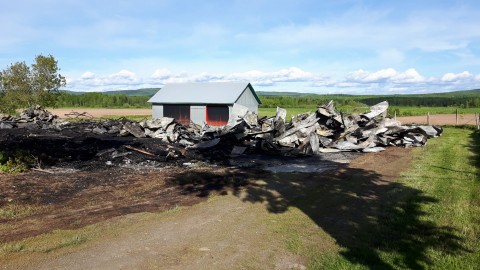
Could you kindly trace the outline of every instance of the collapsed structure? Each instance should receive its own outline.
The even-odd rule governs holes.
[[[319,106],[315,112],[300,114],[289,120],[286,119],[287,111],[281,108],[277,108],[276,116],[259,118],[257,114],[248,111],[248,108],[237,104],[234,105],[227,125],[223,127],[212,127],[206,124],[200,125],[193,123],[186,125],[179,123],[173,118],[166,117],[138,122],[125,119],[91,122],[83,131],[100,135],[123,136],[133,136],[137,138],[154,138],[163,143],[190,151],[208,152],[213,151],[232,157],[241,155],[247,151],[251,152],[290,155],[312,155],[327,152],[352,151],[371,152],[383,151],[387,146],[399,146],[403,147],[422,146],[427,143],[427,139],[441,135],[443,128],[435,126],[427,126],[403,125],[398,121],[386,117],[389,102],[385,101],[371,107],[369,112],[363,114],[345,115],[337,110],[332,102]],[[61,119],[45,110],[39,106],[25,110],[17,117],[0,114],[0,129],[22,128],[35,129],[50,129],[59,130],[77,125]]]

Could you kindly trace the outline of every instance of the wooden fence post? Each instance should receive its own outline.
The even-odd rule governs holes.
[[[455,121],[455,125],[458,125],[458,109],[456,109],[456,116]]]
[[[430,125],[430,115],[428,111],[427,114],[427,125]]]
[[[397,120],[397,113],[395,109],[394,112],[394,120]]]
[[[480,121],[479,117],[480,119],[480,113],[475,113],[476,128],[478,130],[480,130],[479,119]]]

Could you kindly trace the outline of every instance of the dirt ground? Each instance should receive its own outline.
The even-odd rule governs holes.
[[[266,214],[284,212],[290,207],[298,207],[341,243],[348,243],[351,231],[357,228],[345,227],[341,220],[366,218],[361,208],[369,206],[369,199],[359,202],[351,194],[368,197],[383,196],[374,192],[389,193],[381,191],[411,163],[410,149],[390,148],[385,152],[360,155],[349,164],[324,161],[332,170],[321,173],[273,173],[256,169],[215,166],[188,168],[173,166],[151,169],[107,167],[94,170],[68,170],[64,168],[52,174],[36,171],[14,175],[0,174],[1,205],[12,203],[40,209],[33,214],[1,220],[0,241],[5,242],[51,232],[58,229],[78,228],[107,220],[135,219],[135,213],[149,212],[158,213],[177,206],[188,207],[179,214],[165,220],[157,220],[125,230],[116,237],[98,240],[74,250],[8,256],[0,259],[3,269],[226,269],[236,266],[240,268],[291,269],[305,262],[303,258],[286,251],[281,241],[268,238]],[[296,201],[313,186],[325,190],[315,212],[310,208],[303,207]],[[337,209],[346,199],[355,211],[347,212]],[[346,198],[338,198],[337,191],[342,189],[349,190]],[[220,198],[206,202],[214,194]]]
[[[86,112],[94,117],[115,116],[143,115],[152,115],[152,109],[107,109],[101,108],[97,109],[93,108],[76,108],[68,109],[62,108],[60,109],[49,109],[50,113],[57,115],[61,118],[69,118],[64,114],[68,114],[74,112],[82,113]]]
[[[456,125],[456,118],[455,114],[438,114],[436,115],[430,115],[430,125]],[[427,119],[427,116],[421,116],[399,117],[396,118],[403,123],[408,124],[412,123],[419,124],[428,124]],[[475,118],[475,114],[459,114],[458,119],[458,125],[475,125],[476,123]]]

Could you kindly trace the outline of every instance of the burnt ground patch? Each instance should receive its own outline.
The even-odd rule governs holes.
[[[104,134],[100,135],[83,131],[89,127],[80,125],[60,130],[42,129],[8,129],[0,131],[0,140],[2,151],[23,151],[35,157],[36,164],[32,164],[33,171],[15,174],[0,174],[0,209],[17,209],[9,216],[0,216],[0,242],[9,242],[49,232],[56,229],[72,229],[99,222],[110,218],[138,212],[161,212],[176,206],[192,205],[207,199],[211,195],[221,195],[230,192],[238,195],[243,190],[255,185],[255,179],[273,174],[259,169],[267,164],[290,164],[296,160],[298,164],[305,163],[315,167],[324,160],[320,157],[288,157],[278,156],[248,155],[232,159],[225,158],[221,148],[215,148],[208,152],[186,151],[173,145],[168,145],[157,139],[149,138],[121,137],[117,135]]]
[[[120,137],[116,135],[103,134],[99,135],[89,132],[83,132],[83,126],[78,126],[71,128],[61,130],[41,129],[9,129],[0,131],[0,150],[7,152],[12,152],[21,151],[30,155],[36,160],[37,164],[32,164],[32,166],[52,166],[82,168],[101,167],[105,167],[109,165],[125,163],[129,164],[143,162],[147,160],[158,161],[160,166],[163,161],[174,162],[173,158],[168,160],[167,159],[168,152],[176,151],[159,140],[150,138]],[[136,148],[144,150],[154,155],[148,155],[126,148],[126,146],[132,146]],[[182,157],[179,151],[175,156]],[[110,161],[107,165],[106,161]]]
[[[239,177],[238,172],[223,168],[202,168],[188,169],[176,167],[137,170],[129,168],[109,167],[93,170],[86,170],[67,171],[51,174],[36,171],[12,175],[0,174],[0,188],[2,196],[0,200],[0,207],[6,208],[10,205],[19,206],[23,209],[37,209],[28,214],[11,217],[0,217],[0,242],[8,242],[50,232],[56,229],[72,229],[106,220],[113,217],[140,212],[161,212],[177,206],[185,206],[192,205],[207,199],[203,194],[224,194],[229,190],[233,191],[248,185],[249,180],[247,174]],[[182,183],[175,180],[181,174],[190,174],[192,178],[186,177]],[[218,177],[211,181],[201,176],[209,176],[213,174]]]

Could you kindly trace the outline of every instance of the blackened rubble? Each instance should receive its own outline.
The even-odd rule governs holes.
[[[125,165],[143,163],[148,163],[155,166],[166,161],[179,163],[194,160],[215,162],[219,161],[224,162],[229,158],[234,158],[248,153],[296,156],[319,155],[323,153],[348,151],[363,152],[375,152],[382,151],[388,146],[399,146],[403,147],[422,146],[427,143],[427,139],[441,135],[443,128],[435,126],[406,126],[395,120],[386,117],[388,103],[385,101],[371,107],[370,112],[354,115],[348,115],[338,112],[332,101],[327,104],[319,106],[315,112],[300,114],[287,121],[285,109],[277,108],[276,116],[260,118],[245,107],[234,104],[228,125],[224,127],[201,126],[196,124],[185,126],[168,117],[137,122],[126,119],[88,120],[70,122],[60,119],[40,106],[27,109],[18,116],[0,115],[0,144],[5,150],[24,149],[39,155],[47,156],[46,160],[53,164],[60,162],[75,162],[89,160],[98,160],[107,165]]]

